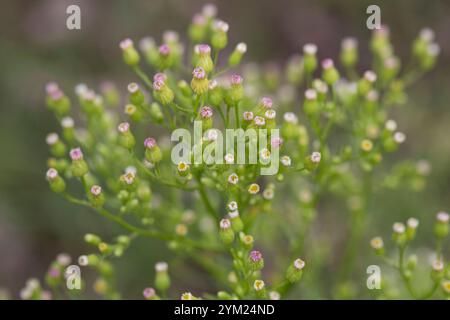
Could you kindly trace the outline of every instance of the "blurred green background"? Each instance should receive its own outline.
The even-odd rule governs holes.
[[[68,203],[49,191],[45,178],[47,151],[44,135],[57,129],[57,123],[44,106],[44,88],[46,81],[57,81],[68,94],[77,83],[84,82],[96,89],[102,80],[113,80],[125,93],[125,85],[136,78],[122,62],[118,42],[125,37],[136,39],[149,35],[158,39],[164,30],[171,29],[184,33],[192,15],[200,10],[205,1],[170,0],[132,1],[123,0],[105,1],[45,0],[41,1],[11,0],[0,2],[0,257],[0,287],[8,288],[15,298],[28,277],[42,277],[50,261],[60,252],[66,252],[76,257],[88,250],[81,238],[87,232],[94,232],[104,236],[116,234],[116,227],[89,211]],[[442,51],[437,67],[409,90],[410,101],[404,106],[397,109],[394,118],[409,138],[397,154],[386,160],[391,161],[409,157],[413,159],[428,158],[432,165],[432,172],[425,191],[418,195],[402,191],[380,195],[378,206],[379,210],[367,239],[376,234],[388,235],[393,222],[414,216],[422,220],[418,243],[427,245],[431,240],[430,231],[435,212],[450,209],[450,41],[450,2],[434,0],[363,1],[359,0],[274,1],[270,0],[228,0],[215,2],[219,9],[219,17],[230,24],[230,45],[244,40],[248,45],[246,60],[262,63],[284,63],[291,54],[300,52],[302,45],[307,42],[318,43],[320,57],[337,57],[341,39],[346,36],[356,36],[360,43],[362,61],[360,71],[367,70],[370,59],[367,48],[370,33],[366,26],[366,9],[369,4],[377,4],[381,7],[382,22],[391,26],[393,44],[401,59],[408,57],[411,42],[422,27],[428,26],[435,30]],[[139,297],[142,288],[152,280],[154,262],[166,258],[168,253],[163,244],[157,241],[138,241],[119,262],[119,267],[128,271],[121,273],[119,284],[127,299]],[[186,283],[193,284],[198,277],[198,290],[212,287],[193,266],[184,266],[185,274],[192,275],[189,280],[175,274],[173,281],[181,287]],[[82,30],[66,30],[66,6],[77,3],[81,8]],[[332,228],[339,217],[331,215],[324,228]],[[344,227],[340,236],[346,238]]]

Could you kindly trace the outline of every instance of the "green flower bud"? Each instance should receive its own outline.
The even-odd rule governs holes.
[[[183,95],[183,96],[188,97],[190,98],[192,94],[192,91],[188,83],[184,80],[180,80],[178,83],[178,87]]]
[[[169,104],[173,102],[174,98],[174,94],[172,90],[168,87],[165,81],[165,77],[161,74],[156,74],[155,77],[153,84],[153,94],[156,100],[157,100],[164,106]]]
[[[393,236],[392,236],[394,241],[398,246],[402,247],[406,244],[407,240],[405,225],[402,223],[397,223],[399,222],[395,223],[394,222],[393,229]]]
[[[46,141],[49,146],[50,146],[50,150],[53,156],[58,157],[62,157],[65,155],[66,151],[66,147],[64,143],[60,140],[58,134],[54,133],[51,133],[46,136]]]
[[[162,123],[164,119],[163,112],[162,114],[161,107],[155,102],[150,105],[150,112],[149,110],[150,116],[154,122],[158,123]]]
[[[188,29],[188,34],[193,43],[198,43],[205,39],[207,32],[207,20],[204,16],[200,14],[196,14],[195,16],[194,14],[193,20],[191,24]]]
[[[122,50],[124,62],[128,65],[133,67],[134,66],[138,65],[140,58],[139,54],[134,47],[133,42],[131,39],[126,39],[120,42],[120,47]]]
[[[207,131],[208,129],[212,128],[213,124],[213,112],[212,108],[208,106],[205,106],[200,109],[200,110],[197,117],[198,120],[201,120],[202,124],[202,129],[203,131]]]
[[[63,116],[67,115],[70,110],[71,103],[67,96],[64,93],[58,86],[57,84],[52,82],[46,85],[46,90],[47,96],[46,100],[48,108],[59,116]]]
[[[174,55],[173,48],[167,44],[162,44],[158,49],[159,54],[157,62],[157,66],[160,70],[164,70],[172,67],[175,63],[175,56],[177,55]]]
[[[412,255],[408,257],[406,264],[406,268],[411,271],[412,271],[416,268],[418,259],[416,255]]]
[[[231,225],[232,228],[235,233],[238,233],[243,230],[244,226],[244,225],[239,215],[239,213],[236,209],[236,211],[229,212],[228,215],[230,217]]]
[[[319,152],[313,152],[312,154],[306,157],[304,165],[305,167],[308,171],[312,171],[316,169],[320,163],[321,159],[321,153]]]
[[[434,233],[436,237],[440,238],[444,238],[448,235],[449,231],[449,214],[445,212],[439,212],[437,215],[437,221],[434,227]]]
[[[50,187],[50,188],[53,192],[60,193],[65,191],[65,183],[63,179],[59,175],[57,170],[53,168],[49,168],[46,174],[46,177],[49,183]]]
[[[142,119],[142,113],[135,105],[131,104],[127,104],[125,107],[125,114],[129,115],[132,121],[135,122],[140,122]]]
[[[119,105],[120,101],[120,95],[115,85],[111,82],[103,82],[101,85],[101,92],[106,102],[109,106],[116,107]]]
[[[229,27],[229,25],[222,21],[218,20],[214,22],[213,27],[211,38],[211,43],[213,48],[217,51],[221,50],[226,47],[226,46],[228,42],[228,38],[227,34]]]
[[[353,68],[356,64],[358,60],[357,40],[353,38],[345,38],[341,43],[341,47],[340,60],[343,66],[347,68]]]
[[[307,74],[312,74],[316,69],[318,64],[316,55],[317,51],[317,46],[314,44],[305,44],[303,47],[303,51],[304,55],[303,59],[304,69]]]
[[[371,246],[374,250],[376,254],[381,256],[384,255],[384,243],[382,238],[380,237],[376,237],[372,239],[371,238],[370,244]]]
[[[168,272],[168,264],[165,262],[159,262],[155,264],[156,275],[155,276],[155,286],[158,290],[165,291],[169,288],[171,283],[170,278]]]
[[[101,243],[101,238],[98,236],[94,234],[89,234],[89,233],[84,236],[84,238],[85,242],[92,245],[97,246]]]
[[[146,148],[145,152],[145,156],[148,161],[153,164],[155,164],[161,161],[162,159],[162,154],[161,150],[157,144],[156,145],[156,140],[150,137],[146,139],[145,138],[144,145]]]
[[[250,252],[248,260],[248,263],[250,270],[254,271],[258,271],[264,268],[264,260],[262,254],[258,251],[255,250]]]
[[[216,80],[212,80],[209,82],[208,89],[208,97],[211,104],[215,106],[219,106],[222,102],[224,97],[222,88],[218,85]]]
[[[406,235],[408,240],[410,241],[414,239],[416,232],[416,230],[419,224],[419,222],[417,219],[413,218],[409,218],[407,221]]]
[[[156,66],[159,58],[159,54],[158,49],[156,46],[154,39],[150,37],[146,37],[146,38],[141,39],[139,43],[140,50],[144,53],[144,56],[148,64],[152,66]]]
[[[89,200],[94,207],[102,207],[105,202],[105,198],[103,192],[102,194],[102,189],[101,187],[97,185],[93,185],[90,189],[90,191],[88,194],[88,196]]]
[[[227,244],[227,246],[232,244],[234,240],[234,233],[232,228],[231,227],[231,223],[229,219],[222,219],[220,222],[220,231],[219,231],[221,239],[226,246]]]
[[[305,263],[304,261],[300,259],[296,259],[288,268],[286,273],[286,277],[289,282],[294,283],[300,281],[302,277],[303,269],[305,267]]]
[[[304,65],[302,57],[299,55],[295,55],[289,59],[286,69],[286,75],[289,82],[294,85],[299,85],[303,78],[304,70]]]
[[[129,98],[131,103],[135,105],[139,106],[143,104],[145,100],[145,97],[142,91],[137,83],[130,83],[127,87],[127,89],[130,95]]]
[[[243,78],[239,75],[234,73],[231,77],[231,85],[228,91],[227,99],[228,99],[227,103],[232,104],[230,105],[235,105],[244,97],[244,93],[243,84],[242,86]]]
[[[143,295],[146,300],[159,300],[162,299],[158,296],[153,288],[145,288],[143,291]]]
[[[71,169],[72,173],[74,177],[82,177],[86,174],[88,173],[89,169],[87,164],[84,160],[83,158],[83,154],[80,148],[75,148],[70,151],[70,156],[72,160]]]
[[[214,65],[213,61],[211,57],[211,49],[209,45],[205,44],[200,44],[195,46],[194,67],[201,67],[206,73],[210,73],[213,69]]]
[[[228,61],[228,65],[231,67],[233,67],[239,64],[240,64],[241,61],[243,56],[246,52],[247,50],[247,46],[246,44],[241,42],[242,43],[237,44],[236,48],[235,49],[231,54]]]
[[[191,83],[191,87],[195,94],[199,95],[203,94],[207,92],[209,87],[209,81],[207,77],[206,73],[204,69],[200,67],[196,67],[192,72],[193,76]]]
[[[315,90],[313,89],[307,89],[305,92],[305,98],[303,106],[303,109],[306,114],[310,116],[315,115],[319,112],[319,106],[317,100],[317,94]]]
[[[331,86],[332,85],[338,81],[340,76],[337,70],[334,66],[333,60],[329,59],[326,59],[322,61],[322,69],[323,67],[322,77],[327,84]]]
[[[119,133],[118,142],[121,146],[129,150],[133,149],[134,146],[136,142],[134,137],[130,130],[130,126],[128,122],[124,122],[119,124],[118,129]]]
[[[358,92],[360,95],[365,97],[373,87],[373,85],[377,79],[377,76],[373,71],[369,70],[364,73],[364,77],[360,79],[357,85],[358,89]]]
[[[61,121],[62,130],[63,136],[67,141],[72,142],[74,141],[75,135],[74,124],[74,120],[70,117],[64,117]]]

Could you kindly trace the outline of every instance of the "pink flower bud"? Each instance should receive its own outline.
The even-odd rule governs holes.
[[[159,53],[164,56],[168,56],[169,55],[171,50],[170,51],[170,47],[166,44],[164,44],[159,47]]]
[[[147,137],[149,138],[146,138],[144,142],[144,146],[149,149],[151,149],[157,145],[155,139],[151,137]]]
[[[201,44],[196,47],[198,51],[198,53],[202,55],[205,54],[209,54],[211,51],[211,49],[209,45],[205,44]]]
[[[261,104],[264,108],[268,109],[272,108],[273,104],[273,103],[272,99],[267,97],[263,97],[261,100]]]
[[[205,78],[206,77],[206,73],[202,67],[198,67],[194,69],[192,73],[194,78],[200,80]]]
[[[73,160],[79,160],[83,159],[83,154],[80,148],[75,148],[70,151],[70,158]]]
[[[118,125],[118,128],[119,132],[124,133],[128,132],[130,127],[129,123],[127,122],[123,122]]]
[[[243,79],[240,75],[236,74],[233,74],[231,77],[231,84],[234,85],[238,85],[242,84],[243,80]]]
[[[212,108],[208,106],[205,106],[201,108],[200,113],[201,117],[205,119],[211,118],[213,114],[213,112]]]
[[[255,251],[251,251],[249,255],[250,259],[254,262],[258,262],[259,261],[263,258],[262,254],[258,251],[254,250]]]
[[[130,39],[129,38],[122,40],[120,43],[120,48],[123,50],[125,50],[133,46],[133,41]]]

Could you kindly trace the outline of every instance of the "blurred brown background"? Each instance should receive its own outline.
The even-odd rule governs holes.
[[[100,81],[108,79],[117,82],[123,92],[126,83],[136,78],[122,63],[118,44],[121,39],[130,37],[136,40],[149,34],[159,40],[163,30],[172,29],[183,33],[193,14],[200,10],[205,1],[170,0],[132,1],[121,0],[105,1],[46,0],[40,1],[11,0],[0,2],[0,249],[0,287],[8,287],[15,298],[28,277],[43,275],[50,261],[61,251],[77,256],[86,250],[81,237],[87,232],[95,232],[103,235],[114,234],[115,227],[85,209],[71,205],[49,191],[44,177],[48,153],[44,140],[47,133],[56,129],[57,124],[44,105],[44,84],[50,80],[56,80],[68,92],[80,81],[97,88]],[[244,40],[248,45],[247,61],[283,63],[291,54],[299,52],[306,41],[318,43],[320,57],[336,57],[343,37],[351,35],[358,38],[362,52],[361,70],[369,59],[367,45],[370,34],[366,27],[366,9],[369,4],[378,4],[382,11],[382,22],[390,26],[396,52],[403,58],[408,56],[411,41],[424,25],[434,29],[441,48],[441,56],[437,67],[410,90],[410,103],[399,110],[398,123],[409,138],[396,157],[428,158],[432,162],[433,170],[426,191],[419,197],[401,193],[392,198],[387,195],[383,207],[386,212],[393,212],[385,222],[381,217],[377,229],[386,231],[397,216],[400,220],[413,215],[425,219],[430,218],[440,209],[448,210],[450,206],[450,108],[450,1],[428,0],[365,1],[357,0],[336,1],[328,0],[305,1],[269,0],[227,0],[214,2],[219,6],[219,16],[230,24],[230,45]],[[150,248],[146,242],[139,241],[119,263],[120,267],[128,269],[120,278],[120,286],[129,298],[138,297],[144,284],[139,282],[153,274],[152,263],[168,255],[163,245],[157,242]],[[82,30],[66,30],[66,6],[77,3],[81,8]]]

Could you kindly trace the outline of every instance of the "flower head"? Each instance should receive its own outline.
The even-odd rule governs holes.
[[[325,69],[329,69],[334,67],[334,63],[332,59],[327,58],[322,61],[322,68]]]
[[[220,222],[220,228],[223,229],[229,229],[231,227],[231,223],[229,219],[222,219]]]
[[[200,116],[205,119],[211,118],[213,116],[213,112],[212,108],[208,106],[205,106],[201,108],[200,112]]]
[[[238,183],[239,179],[238,175],[235,173],[233,173],[229,175],[228,180],[229,183],[234,185]]]
[[[90,189],[91,194],[94,196],[99,196],[101,194],[102,190],[101,186],[95,185],[93,185]]]
[[[370,244],[373,249],[378,250],[384,247],[384,243],[382,238],[380,237],[376,237],[372,239],[371,238]]]
[[[263,280],[255,280],[254,283],[254,288],[256,291],[260,291],[264,289],[265,285],[265,284]]]
[[[127,39],[122,40],[119,45],[122,50],[125,50],[129,48],[133,47],[133,41],[131,39],[127,38]]]
[[[286,112],[283,117],[284,119],[287,123],[296,124],[298,123],[298,119],[296,115],[292,112]]]
[[[312,162],[312,163],[316,164],[320,163],[321,159],[321,153],[319,152],[313,152],[310,157],[310,158]]]
[[[444,223],[448,223],[449,219],[449,214],[445,212],[441,211],[443,212],[439,212],[436,217],[438,222]]]
[[[271,98],[267,97],[263,97],[260,102],[263,107],[267,109],[268,109],[272,108],[273,104],[273,102]]]
[[[155,297],[156,293],[154,289],[149,287],[150,288],[145,288],[143,291],[143,295],[145,299],[150,299],[154,297]]]
[[[124,133],[128,132],[130,128],[130,124],[127,122],[123,122],[119,124],[118,127],[119,132]]]
[[[243,111],[243,117],[245,121],[249,121],[253,120],[254,116],[253,112],[249,111],[245,111],[244,113]]]
[[[308,43],[303,46],[303,50],[304,54],[311,55],[315,55],[317,52],[317,46],[314,44]]]
[[[266,119],[271,120],[275,119],[276,117],[276,111],[271,109],[272,110],[267,110],[264,115]]]
[[[402,223],[398,222],[393,224],[393,231],[398,234],[401,234],[405,232],[405,225]]]
[[[261,253],[262,252],[256,251],[258,250],[254,250],[250,252],[249,257],[251,261],[256,262],[260,261],[263,257]]]
[[[169,46],[166,44],[162,44],[159,48],[159,50],[158,48],[160,54],[164,56],[168,56],[169,55],[171,51]]]
[[[49,133],[46,137],[46,142],[48,145],[52,145],[56,144],[59,140],[59,137],[57,133]]]
[[[286,155],[284,156],[282,156],[280,160],[283,166],[287,167],[291,166],[292,161],[290,157]]]
[[[251,184],[248,188],[248,192],[251,194],[257,194],[260,190],[260,186],[258,184],[255,183]]]
[[[51,181],[57,178],[58,177],[58,173],[56,169],[52,168],[51,168],[47,170],[46,175],[47,180]]]
[[[211,52],[211,47],[209,45],[205,44],[200,44],[196,46],[196,49],[200,55],[210,54]]]
[[[206,73],[204,69],[201,67],[197,67],[193,70],[192,74],[195,79],[199,79],[200,80],[205,78],[206,77]]]
[[[241,85],[243,81],[242,75],[241,77],[239,74],[233,74],[230,79],[231,85]]]
[[[149,149],[150,149],[154,148],[157,144],[156,145],[156,140],[154,138],[150,137],[146,138],[144,142],[144,146]]]
[[[75,148],[70,151],[70,158],[73,160],[79,160],[83,159],[83,154],[80,148]]]
[[[260,116],[256,116],[254,119],[254,121],[255,125],[260,126],[264,126],[265,124],[265,118],[264,118]]]
[[[236,201],[233,201],[229,202],[227,206],[230,211],[236,211],[238,209],[238,205]]]
[[[274,148],[279,148],[283,143],[283,139],[279,137],[272,137],[270,142],[273,149]]]
[[[298,270],[302,270],[305,266],[305,262],[301,259],[299,258],[295,260],[293,266],[294,264],[294,267]]]

